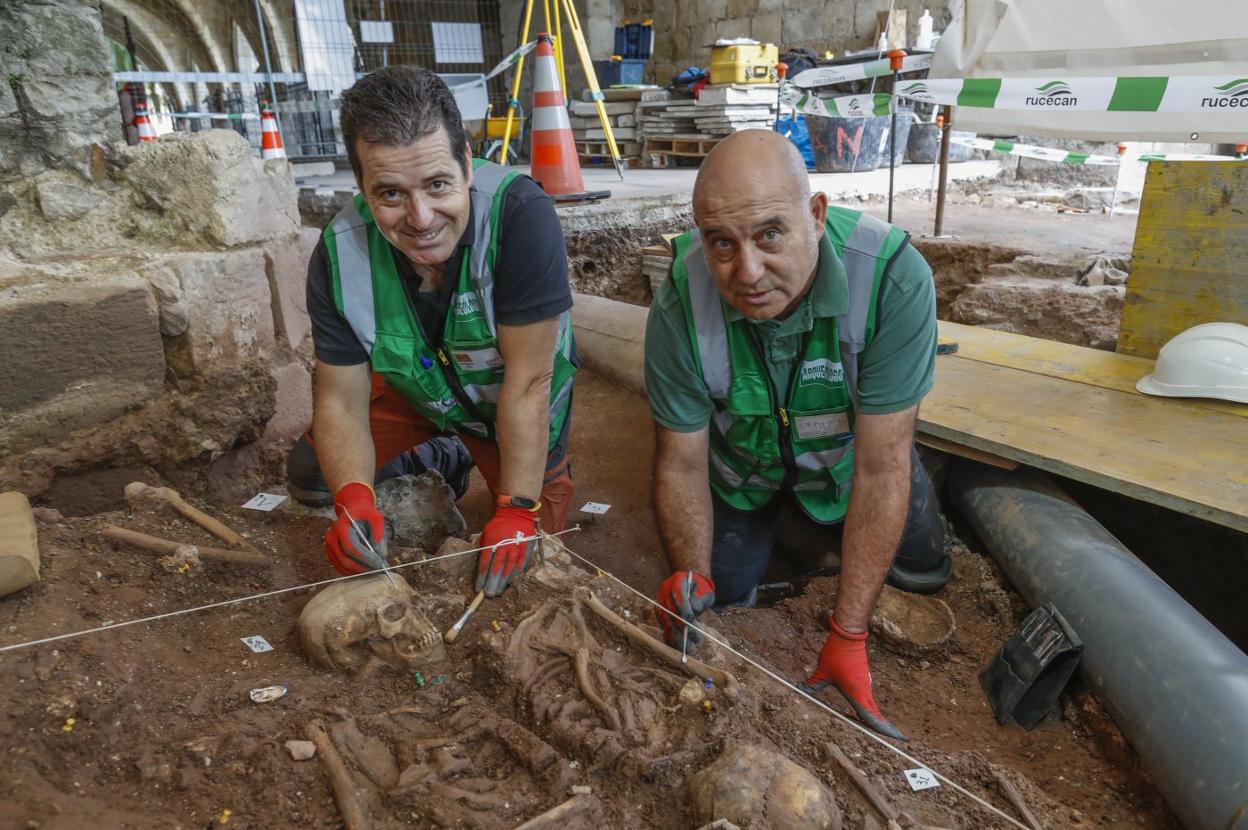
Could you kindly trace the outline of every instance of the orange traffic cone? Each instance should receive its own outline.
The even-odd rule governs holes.
[[[534,94],[532,113],[532,163],[530,175],[554,201],[574,201],[602,198],[610,195],[608,191],[586,193],[577,155],[564,96],[560,88],[551,37],[548,33],[538,33],[533,86]]]
[[[148,119],[146,104],[141,101],[134,103],[134,125],[136,129],[139,142],[149,142],[158,140],[153,126]]]
[[[262,131],[261,144],[261,154],[262,160],[277,158],[286,158],[283,141],[273,112],[266,108],[261,112],[261,127]]]

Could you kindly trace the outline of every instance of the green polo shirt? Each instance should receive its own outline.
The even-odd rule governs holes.
[[[884,276],[878,297],[877,334],[859,357],[859,413],[885,414],[906,410],[919,402],[933,386],[937,337],[935,293],[931,269],[918,251],[908,243],[891,263]],[[649,310],[646,332],[645,364],[646,384],[653,416],[662,427],[679,432],[693,432],[707,426],[715,407],[698,370],[679,297],[670,278],[662,283]],[[821,239],[816,281],[799,307],[784,320],[747,321],[760,342],[775,389],[787,391],[789,378],[798,361],[803,335],[811,330],[814,318],[844,315],[848,307],[848,280],[843,265],[826,236]],[[727,322],[743,319],[742,313],[720,299]]]

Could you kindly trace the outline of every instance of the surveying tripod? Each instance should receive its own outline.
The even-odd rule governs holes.
[[[543,0],[544,17],[548,32],[553,36],[555,56],[559,79],[565,98],[565,106],[568,98],[561,34],[561,17],[566,16],[570,31],[585,73],[614,164],[620,179],[624,180],[622,159],[612,131],[604,105],[604,96],[599,86],[577,13],[572,0]],[[517,64],[508,104],[507,116],[500,159],[500,164],[506,164],[509,142],[511,137],[514,114],[518,105],[518,97],[525,58],[522,54]],[[528,43],[535,0],[526,0],[520,43]],[[562,3],[563,15],[559,14]]]

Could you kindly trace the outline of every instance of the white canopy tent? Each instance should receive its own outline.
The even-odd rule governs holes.
[[[954,19],[938,43],[929,77],[933,78],[1036,78],[1040,83],[1068,78],[1130,76],[1201,76],[1230,75],[1248,80],[1248,2],[1242,0],[1034,0],[954,0]],[[1248,95],[1241,95],[1223,110],[1199,112],[1128,112],[1028,111],[958,106],[954,120],[958,129],[990,134],[1071,137],[1110,141],[1151,141],[1248,143]]]

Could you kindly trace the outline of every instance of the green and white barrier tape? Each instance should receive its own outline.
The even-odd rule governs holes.
[[[951,143],[977,149],[1053,162],[1082,165],[1095,165],[1118,166],[1122,160],[1146,162],[1153,161],[1221,161],[1248,160],[1246,157],[1192,154],[1157,154],[1125,155],[1118,157],[1083,153],[1016,143],[1002,140],[996,140],[973,137],[950,136]]]
[[[451,87],[452,92],[459,91],[483,84],[515,64],[523,57],[535,49],[537,42],[534,40],[522,45],[507,56],[488,73],[481,78]]]
[[[1000,109],[1038,111],[1155,112],[1248,112],[1248,73],[1238,76],[1138,77],[1030,78],[927,79],[901,82],[894,91],[899,96],[913,100],[945,105]]]
[[[883,58],[854,64],[826,67],[818,67],[806,70],[790,79],[792,84],[802,89],[809,89],[844,82],[892,75],[890,59]],[[907,55],[903,60],[901,73],[929,69],[932,63],[932,55],[927,54]]]
[[[1087,165],[1109,165],[1116,166],[1120,163],[1117,157],[1074,152],[1023,144],[1000,140],[954,136],[949,138],[952,144],[971,147],[977,149],[1060,163]]]
[[[831,118],[850,118],[889,115],[893,96],[885,93],[820,98],[812,93],[803,92],[795,98],[791,97],[787,104],[797,112]]]

